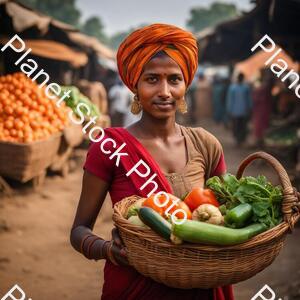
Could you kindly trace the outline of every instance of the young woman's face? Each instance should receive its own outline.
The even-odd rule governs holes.
[[[163,56],[154,57],[145,65],[144,70],[139,79],[137,86],[137,92],[138,98],[142,106],[143,111],[159,119],[167,118],[175,114],[177,105],[184,97],[186,91],[186,87],[182,71],[178,64],[173,59],[166,55],[161,55]]]

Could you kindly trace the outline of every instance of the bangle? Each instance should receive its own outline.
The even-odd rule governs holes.
[[[81,242],[80,247],[80,251],[83,255],[84,251],[84,244],[87,239],[92,236],[94,235],[90,233],[89,233],[85,235]]]
[[[88,237],[85,242],[83,246],[83,254],[86,258],[90,259],[90,258],[88,254],[90,250],[90,249],[91,242],[92,244],[94,240],[97,239],[98,239],[98,237],[94,235],[92,235]],[[88,239],[88,243],[87,241]]]
[[[88,246],[87,252],[87,256],[90,260],[92,258],[90,253],[91,251],[91,249],[93,245],[97,240],[101,240],[101,238],[96,236],[91,241]]]
[[[107,249],[106,246],[109,242],[110,241],[104,241],[103,239],[103,244],[101,245],[100,254],[101,259],[107,258],[105,257],[108,255],[105,255],[104,251]]]

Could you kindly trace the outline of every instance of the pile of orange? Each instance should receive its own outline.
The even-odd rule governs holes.
[[[48,98],[45,94],[45,89],[40,87],[23,73],[16,73],[0,77],[0,141],[6,141],[24,143],[47,139],[52,135],[64,129],[69,122],[68,117],[68,108],[62,103],[60,107],[56,107],[56,101]]]

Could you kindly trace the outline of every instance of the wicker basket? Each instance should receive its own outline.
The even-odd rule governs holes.
[[[71,123],[70,126],[66,127],[63,131],[62,138],[62,143],[63,141],[66,145],[67,146],[73,147],[73,148],[81,144],[83,137],[82,126],[74,123]]]
[[[59,148],[60,143],[61,139],[61,134],[57,134],[44,141],[40,141],[29,143],[22,143],[0,142],[0,176],[3,176],[15,179],[21,182],[25,182],[39,175],[45,171],[48,166],[52,163]]]
[[[63,130],[60,145],[56,155],[49,169],[54,172],[58,172],[64,177],[68,176],[70,169],[70,158],[73,152],[74,148],[78,146],[82,143],[84,136],[82,130],[82,126],[74,123],[67,127]]]
[[[240,282],[250,278],[270,265],[279,253],[283,245],[287,233],[292,230],[299,217],[299,194],[292,187],[287,173],[278,161],[270,155],[264,152],[257,152],[247,157],[241,164],[237,173],[237,178],[241,177],[247,165],[256,159],[264,159],[275,169],[279,176],[284,195],[282,210],[284,217],[284,222],[273,228],[256,236],[245,243],[232,246],[213,246],[185,243],[181,245],[174,245],[164,240],[150,229],[142,228],[129,223],[125,218],[128,207],[137,200],[139,196],[132,196],[124,199],[116,204],[114,208],[113,220],[118,228],[127,250],[129,262],[140,273],[168,286],[181,289],[202,288],[206,289]]]

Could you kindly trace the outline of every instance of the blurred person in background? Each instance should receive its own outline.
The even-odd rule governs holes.
[[[226,79],[221,77],[220,75],[216,74],[214,77],[212,87],[212,99],[213,117],[214,121],[218,124],[225,124],[226,122],[226,98],[227,90]]]
[[[227,95],[229,90],[230,84],[231,86],[231,81],[229,77],[225,77],[223,80],[224,84],[224,107],[225,105],[224,120],[223,118],[224,124],[226,129],[229,129],[230,125],[230,119],[227,110]]]
[[[197,120],[195,112],[196,106],[196,100],[195,96],[197,85],[197,78],[195,77],[192,82],[191,85],[187,91],[187,95],[186,100],[187,100],[188,112],[187,116],[188,120],[187,121],[191,124],[195,124]]]
[[[107,92],[104,86],[101,82],[91,82],[84,79],[82,79],[77,82],[77,86],[84,95],[88,97],[91,101],[93,103],[98,107],[100,112],[104,115],[107,114],[108,110]]]
[[[278,96],[277,109],[278,115],[282,118],[287,118],[288,116],[294,112],[295,105],[296,101],[299,101],[295,95],[295,92],[291,89],[289,87],[291,83],[291,81],[288,77],[283,83],[281,80],[280,87]]]
[[[112,120],[112,127],[125,127],[138,120],[140,117],[135,115],[130,112],[130,106],[133,99],[133,93],[124,85],[122,81],[118,78],[116,82],[112,87],[109,92],[109,98],[111,103],[110,108],[110,113]]]
[[[269,126],[270,117],[272,109],[272,93],[273,79],[266,75],[268,74],[262,70],[260,76],[254,86],[252,94],[253,102],[252,120],[253,124],[253,131],[255,140],[255,144],[259,147],[261,147],[263,143],[263,139],[265,132]]]
[[[244,73],[239,73],[237,77],[237,82],[230,85],[227,95],[226,105],[226,109],[231,122],[233,136],[238,146],[242,145],[245,141],[247,137],[248,133],[248,129],[247,127],[252,107],[252,101],[250,88],[248,84],[244,82]]]
[[[198,81],[196,82],[195,101],[195,114],[194,119],[195,117],[196,122],[202,118],[210,118],[212,115],[212,92],[211,85],[209,81],[206,77],[202,71],[198,76]]]

